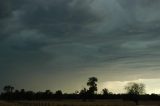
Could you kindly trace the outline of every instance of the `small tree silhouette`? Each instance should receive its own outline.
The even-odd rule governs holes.
[[[80,92],[79,94],[84,102],[85,100],[86,102],[87,96],[87,89],[85,88],[83,88]]]
[[[52,92],[50,90],[46,90],[44,93],[45,99],[51,99],[52,95]]]
[[[109,90],[105,88],[103,89],[102,90],[103,95],[108,95],[109,94]]]
[[[57,99],[57,100],[61,100],[63,95],[62,91],[61,90],[57,90],[55,93],[55,95]]]
[[[139,83],[131,82],[132,83],[128,83],[125,87],[125,91],[126,89],[128,96],[129,94],[129,98],[135,102],[137,106],[138,104],[139,95],[141,95],[145,93],[145,85],[143,83]]]
[[[63,94],[61,90],[58,90],[54,93],[57,95],[62,95]]]
[[[13,93],[14,87],[9,85],[5,86],[4,85],[3,91],[4,89],[5,93]]]

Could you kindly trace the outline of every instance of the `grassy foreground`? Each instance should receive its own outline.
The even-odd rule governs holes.
[[[134,102],[130,101],[114,100],[101,100],[91,101],[93,102],[89,101],[85,102],[72,100],[64,100],[62,101],[16,101],[12,102],[0,101],[0,106],[136,106]],[[160,101],[140,101],[139,103],[140,105],[138,106],[160,106]]]

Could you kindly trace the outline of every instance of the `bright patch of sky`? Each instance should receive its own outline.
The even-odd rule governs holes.
[[[126,93],[125,89],[124,88],[128,83],[132,82],[141,83],[145,84],[145,90],[147,94],[151,94],[153,93],[160,94],[160,79],[140,79],[136,80],[124,81],[108,81],[98,84],[101,86],[100,89],[107,88],[110,92],[117,93]]]

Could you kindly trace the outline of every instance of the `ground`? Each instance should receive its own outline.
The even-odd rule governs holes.
[[[80,100],[63,100],[59,101],[12,101],[8,102],[6,101],[2,101],[0,102],[0,106],[136,106],[136,104],[135,103],[131,101],[115,100],[102,100],[88,101],[84,102]],[[140,101],[139,104],[139,106],[160,106],[160,101]]]

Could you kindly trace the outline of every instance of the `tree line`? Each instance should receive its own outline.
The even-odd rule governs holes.
[[[147,99],[154,100],[160,100],[160,96],[156,94],[150,94],[152,95],[146,94],[145,93],[145,85],[142,83],[137,83],[131,82],[133,83],[129,83],[123,88],[127,91],[126,92],[125,94],[115,94],[111,92],[106,88],[105,87],[102,91],[102,94],[99,94],[97,93],[98,89],[97,85],[98,79],[95,77],[90,77],[87,82],[88,90],[87,88],[83,88],[83,89],[74,93],[70,94],[63,93],[62,90],[58,90],[55,92],[54,93],[49,90],[47,90],[43,92],[39,92],[27,91],[24,89],[19,90],[15,90],[15,88],[14,87],[10,85],[4,86],[3,91],[0,95],[0,99],[3,100],[55,100],[72,99],[80,99],[84,101],[90,100],[103,99],[116,99],[131,100],[138,104],[138,100],[149,100]]]

